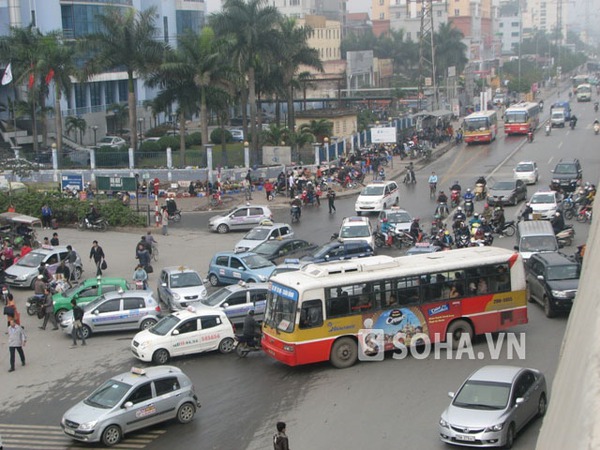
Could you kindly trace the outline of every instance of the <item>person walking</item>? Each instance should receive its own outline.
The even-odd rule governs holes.
[[[50,207],[46,204],[45,203],[42,207],[41,211],[42,219],[42,224],[44,229],[50,229],[52,225],[52,211]]]
[[[18,352],[21,361],[21,365],[24,366],[26,365],[26,361],[24,352],[23,348],[26,344],[26,335],[24,330],[14,319],[10,319],[10,325],[8,331],[8,343],[10,358],[10,367],[9,372],[15,371],[15,352]]]
[[[75,299],[72,299],[71,302],[73,314],[73,326],[72,331],[73,347],[77,346],[77,338],[79,337],[81,340],[81,345],[84,346],[86,345],[85,336],[83,332],[83,326],[82,322],[84,314],[84,310],[77,304]]]
[[[273,444],[274,450],[289,450],[289,440],[286,434],[286,423],[281,421],[276,424],[277,433],[274,434],[273,439]]]
[[[102,276],[102,264],[105,259],[105,255],[102,248],[98,245],[98,241],[94,239],[90,252],[90,260],[93,260],[96,265],[96,276]]]
[[[167,208],[164,205],[162,208],[161,215],[162,235],[164,236],[168,235],[168,226],[169,220]]]
[[[335,203],[336,192],[330,187],[327,192],[327,196],[329,209],[329,213],[331,214],[335,212],[336,212]]]
[[[143,244],[139,243],[136,252],[136,259],[138,259],[139,265],[140,265],[145,269],[147,268],[150,263],[151,256],[147,249],[145,248]]]
[[[48,321],[52,322],[53,326],[53,330],[58,330],[58,326],[56,318],[54,314],[54,307],[52,298],[52,294],[49,287],[45,287],[44,293],[45,297],[44,302],[44,311],[45,311],[43,324],[38,328],[45,330]]]
[[[7,297],[6,304],[2,313],[7,316],[7,326],[10,326],[11,319],[20,325],[20,315],[17,310],[13,295],[12,293],[8,293],[6,297]]]

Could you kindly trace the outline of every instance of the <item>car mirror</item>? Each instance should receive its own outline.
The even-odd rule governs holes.
[[[245,270],[244,267],[241,266],[237,268],[237,270],[244,271]]]
[[[161,287],[167,287],[167,283],[163,282],[161,283]]]
[[[173,331],[172,334],[174,336],[180,335],[179,334],[179,329],[178,331],[177,329]]]
[[[99,311],[98,310],[94,310],[92,314],[97,315],[99,314]]]
[[[553,169],[551,169],[550,172],[553,173],[556,171]]]
[[[544,279],[544,276],[542,275],[537,275],[537,279],[541,281],[545,280]]]
[[[525,400],[524,399],[523,397],[520,397],[516,399],[515,403],[517,407],[522,404],[523,404]]]
[[[123,406],[123,408],[128,409],[132,407],[133,407],[133,403],[131,401],[127,401]]]
[[[448,397],[453,398],[454,398],[455,394],[454,392],[448,392]]]
[[[230,305],[226,302],[227,303],[224,303],[220,306],[223,308],[228,308],[229,306]]]

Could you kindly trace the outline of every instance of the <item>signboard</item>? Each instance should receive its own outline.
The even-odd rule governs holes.
[[[263,149],[263,159],[262,163],[265,165],[283,165],[281,164],[289,165],[292,163],[291,156],[291,147],[287,146],[264,146]]]
[[[116,176],[112,177],[100,176],[96,176],[97,189],[103,191],[136,191],[136,181],[135,177],[122,177]]]
[[[376,128],[371,128],[370,133],[371,131],[371,143],[396,143],[397,138],[396,135],[396,127],[378,127]]]
[[[81,175],[71,174],[73,175],[61,175],[61,190],[63,191],[67,190],[76,191],[83,191],[83,176]]]
[[[370,74],[373,69],[373,53],[372,49],[367,51],[348,51],[346,54],[347,63],[347,67],[346,71],[348,76],[356,75],[361,74]]]

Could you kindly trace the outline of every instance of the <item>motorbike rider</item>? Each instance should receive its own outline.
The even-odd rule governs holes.
[[[437,198],[437,202],[440,203],[447,203],[448,199],[447,195],[443,192],[445,191],[440,191]]]
[[[527,221],[530,220],[530,217],[533,212],[533,209],[530,204],[526,204],[520,216],[521,220]]]
[[[473,201],[475,197],[474,193],[472,192],[470,188],[469,187],[463,196],[463,197],[465,201]]]
[[[487,183],[487,182],[484,176],[480,176],[476,181],[475,185],[479,184],[483,185],[485,187]]]
[[[261,335],[258,331],[258,325],[254,317],[255,311],[252,309],[248,311],[248,312],[244,320],[243,329],[243,335],[248,345],[253,347],[257,345],[256,338]]]
[[[414,167],[413,162],[410,162],[407,168],[407,174],[406,179],[407,177],[408,182],[413,183],[417,182],[416,181],[416,179],[414,171]]]
[[[599,102],[595,102],[594,105],[594,111],[597,112],[598,112],[599,108]]]
[[[469,223],[469,227],[471,228],[476,224],[481,225],[481,221],[480,214],[478,213],[474,213],[472,218],[470,219]]]
[[[85,217],[88,223],[93,223],[99,219],[100,215],[97,210],[95,206],[91,201],[89,205],[90,207],[88,213]]]
[[[459,206],[456,210],[455,214],[453,216],[453,229],[456,230],[460,225],[460,223],[465,221],[466,220],[466,216],[462,208]]]
[[[558,210],[550,221],[553,229],[554,233],[557,234],[563,230],[565,229],[565,223],[563,215]]]
[[[460,193],[462,189],[458,181],[455,181],[453,185],[450,188],[451,191],[458,191]]]
[[[570,123],[573,129],[574,127],[575,129],[578,120],[577,116],[574,114],[573,114],[570,119]]]
[[[437,185],[438,179],[438,178],[434,171],[433,171],[428,180],[428,182],[431,186],[431,184]]]
[[[290,214],[293,214],[294,207],[297,207],[298,217],[299,219],[301,216],[302,208],[302,201],[299,196],[295,196],[295,197],[290,203],[291,209]]]
[[[417,242],[419,241],[419,237],[421,234],[421,230],[419,220],[419,218],[414,218],[411,224],[410,228],[409,233],[415,240]]]
[[[440,242],[443,248],[446,248],[451,249],[454,242],[454,241],[448,230],[445,230],[442,237],[441,236]]]
[[[595,131],[599,126],[600,128],[600,121],[599,119],[595,119],[593,123],[593,127]]]
[[[380,230],[384,237],[385,246],[386,245],[391,245],[392,237],[390,233],[389,232],[392,227],[392,224],[390,224],[387,218],[383,218],[382,221],[381,225]]]
[[[494,228],[499,231],[502,229],[506,221],[504,213],[504,209],[500,206],[496,206],[494,210],[491,223]]]

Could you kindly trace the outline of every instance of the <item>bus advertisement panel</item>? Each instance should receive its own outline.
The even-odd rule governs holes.
[[[535,129],[539,124],[539,118],[541,111],[538,103],[526,102],[510,106],[504,113],[504,127],[506,135],[522,134],[526,135],[530,129]]]
[[[384,350],[394,350],[399,342],[406,346],[426,335],[432,343],[446,342],[455,349],[462,340],[481,334],[497,332],[527,322],[526,288],[523,263],[519,254],[509,250],[492,247],[473,247],[437,253],[433,259],[430,254],[400,257],[378,256],[348,261],[308,265],[298,271],[278,274],[271,279],[271,286],[264,319],[262,345],[266,354],[290,366],[329,361],[336,367],[347,367],[355,363],[358,357],[358,337],[366,329],[383,335]]]
[[[463,134],[464,140],[467,144],[483,142],[491,142],[496,138],[498,130],[497,117],[497,112],[493,110],[475,112],[465,117],[463,124],[464,133]]]

